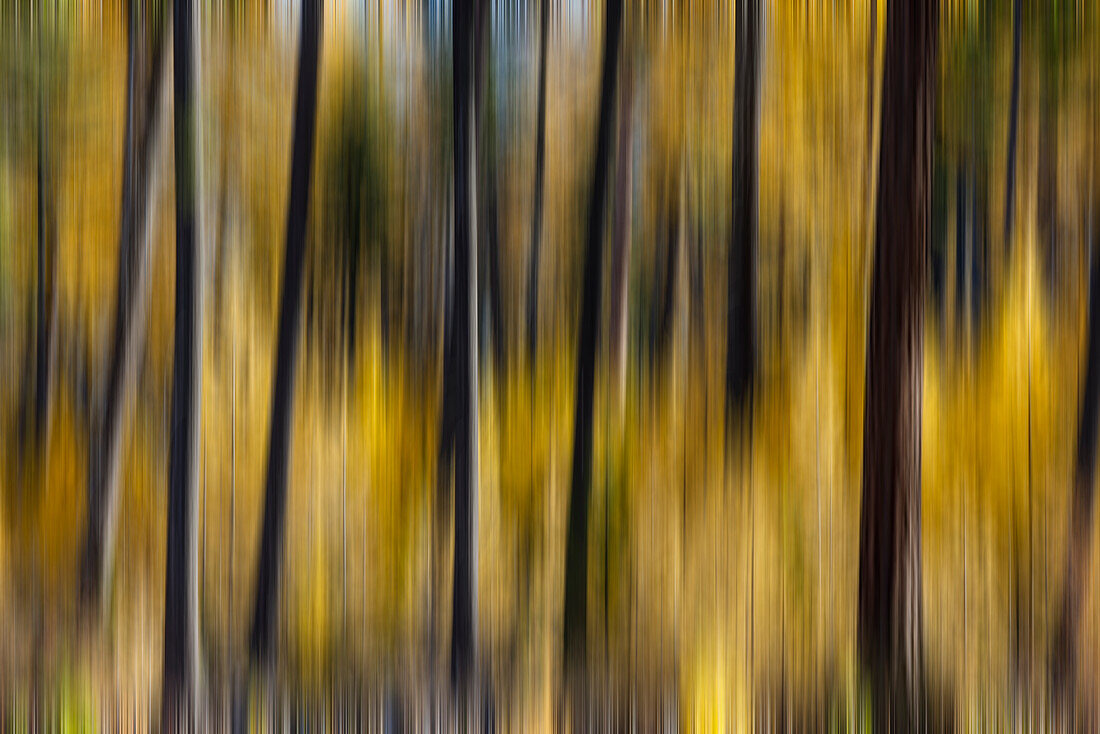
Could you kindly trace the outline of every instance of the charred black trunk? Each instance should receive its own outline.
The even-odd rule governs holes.
[[[164,639],[162,701],[162,730],[169,731],[193,718],[198,656],[197,524],[195,514],[198,462],[199,416],[201,405],[201,305],[202,265],[198,208],[197,141],[194,84],[194,12],[190,0],[174,0],[174,76],[176,239],[176,277],[171,434],[166,555]]]
[[[622,0],[608,0],[606,14],[598,124],[585,250],[582,304],[578,334],[576,392],[571,486],[566,549],[564,602],[563,661],[567,674],[576,668],[584,668],[586,657],[588,535],[588,523],[592,454],[593,395],[602,281],[604,230],[612,134],[622,20]]]
[[[283,563],[288,459],[290,447],[292,409],[300,327],[306,229],[314,147],[313,142],[316,117],[318,61],[320,48],[322,3],[318,0],[303,0],[298,68],[292,139],[292,152],[282,289],[280,303],[271,418],[265,485],[264,511],[250,639],[250,657],[253,664],[263,667],[269,663],[275,640],[280,571]]]
[[[868,338],[857,628],[860,659],[872,689],[876,720],[909,727],[920,720],[922,672],[920,533],[920,476],[924,298],[928,259],[928,228],[930,220],[937,32],[937,3],[933,0],[916,0],[908,5],[889,4],[887,15],[880,164]]]

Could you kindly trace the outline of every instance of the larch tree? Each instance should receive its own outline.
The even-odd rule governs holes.
[[[106,379],[95,401],[88,457],[87,502],[85,534],[81,553],[80,602],[84,615],[95,619],[108,597],[114,555],[120,456],[123,421],[131,403],[138,359],[143,347],[148,301],[149,266],[154,240],[152,215],[159,162],[167,68],[166,53],[167,9],[132,2],[129,12],[126,113],[115,310]]]
[[[916,0],[890,4],[887,9],[883,84],[882,123],[868,335],[857,613],[858,651],[872,690],[875,714],[881,721],[913,722],[920,714],[922,671],[921,598],[921,431],[924,299],[928,259],[938,21],[936,0]]]
[[[303,0],[301,7],[300,41],[292,133],[292,148],[282,280],[265,484],[263,517],[249,646],[251,663],[261,668],[268,666],[275,642],[280,575],[284,553],[285,521],[293,397],[301,321],[306,228],[314,152],[314,134],[316,121],[318,64],[322,26],[322,0]]]
[[[563,626],[563,665],[567,678],[583,670],[586,660],[589,506],[591,490],[594,384],[599,322],[601,318],[601,290],[603,278],[604,232],[607,210],[608,186],[622,21],[622,0],[608,0],[606,10],[596,145],[593,162],[592,188],[589,193],[588,220],[584,254],[582,300],[578,332],[572,467],[566,543]]]
[[[196,122],[194,9],[190,0],[173,1],[175,216],[176,273],[166,560],[162,701],[162,729],[169,732],[184,722],[193,722],[199,660],[196,496],[198,484],[198,452],[202,390],[202,259],[199,181],[197,159],[199,151]]]

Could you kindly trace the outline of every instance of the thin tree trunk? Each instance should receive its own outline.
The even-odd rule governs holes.
[[[477,643],[477,511],[478,489],[477,287],[476,174],[476,108],[472,73],[475,62],[473,11],[470,0],[459,0],[454,7],[452,32],[454,53],[453,94],[455,209],[454,249],[454,287],[452,349],[456,412],[454,428],[454,550],[450,678],[453,692],[465,695],[471,694],[476,667]]]
[[[745,0],[741,6],[743,12],[736,20],[736,29],[732,193],[732,208],[728,268],[728,296],[726,404],[727,422],[743,408],[751,397],[756,361],[756,266],[758,199],[760,41],[762,18],[759,0]]]
[[[582,305],[578,334],[576,392],[572,469],[565,566],[563,650],[563,665],[567,676],[582,671],[586,664],[588,524],[592,454],[593,394],[602,282],[604,229],[606,215],[607,189],[622,21],[622,0],[609,0],[607,4],[598,123],[593,176],[588,211],[589,218],[586,237]]]
[[[276,613],[284,551],[285,516],[293,398],[301,317],[306,228],[314,148],[313,143],[316,118],[318,61],[320,48],[322,1],[303,0],[302,5],[299,55],[292,138],[292,152],[283,274],[265,485],[264,511],[250,637],[250,659],[260,669],[268,665],[273,652],[277,622]]]
[[[1019,111],[1021,49],[1022,41],[1022,0],[1014,0],[1013,47],[1013,61],[1011,87],[1010,115],[1006,171],[1006,183],[1003,230],[1006,253],[1011,253],[1014,217],[1017,146],[1017,138]]]
[[[479,164],[485,168],[479,172],[478,209],[478,236],[480,252],[484,254],[486,261],[482,264],[484,281],[482,288],[488,309],[488,334],[494,367],[498,374],[503,374],[506,356],[505,332],[502,296],[498,178],[497,118],[493,96],[495,74],[491,58],[492,38],[489,0],[477,0],[477,23],[475,31],[475,53],[476,62],[474,71],[476,135],[478,141]]]
[[[632,148],[632,102],[633,86],[631,52],[627,50],[624,54],[624,63],[618,101],[618,133],[615,182],[615,194],[611,242],[612,250],[610,289],[610,301],[611,313],[609,329],[609,339],[612,375],[617,383],[617,392],[620,411],[625,401],[627,338],[627,319],[628,309],[630,264],[632,245],[632,179],[633,171]]]
[[[162,699],[162,729],[171,730],[185,722],[194,723],[199,653],[198,620],[198,587],[196,571],[197,525],[195,514],[202,391],[202,248],[198,238],[201,228],[198,203],[200,198],[197,164],[198,150],[195,103],[194,12],[190,0],[175,0],[173,21],[176,232],[176,279],[171,440],[166,555],[164,642]]]
[[[97,617],[109,591],[114,554],[118,472],[123,419],[130,404],[137,359],[143,344],[147,304],[148,268],[153,243],[151,210],[155,199],[160,147],[162,96],[165,92],[167,10],[155,22],[150,54],[144,31],[146,21],[131,7],[128,49],[127,101],[120,222],[117,291],[112,341],[106,384],[97,405],[90,440],[86,529],[81,558],[80,597],[83,616]]]
[[[1058,246],[1058,166],[1059,144],[1057,107],[1058,101],[1058,72],[1053,61],[1045,59],[1041,83],[1038,139],[1037,188],[1037,232],[1042,262],[1052,295],[1061,273]]]
[[[546,87],[549,19],[549,8],[550,0],[540,0],[540,47],[535,174],[533,200],[533,209],[528,274],[526,315],[528,360],[533,369],[537,352],[539,272],[540,260],[544,180],[545,175],[546,99]]]
[[[56,209],[49,159],[49,110],[45,92],[40,82],[38,106],[37,204],[38,226],[36,344],[36,374],[34,424],[35,446],[41,447],[48,433],[49,395],[55,358],[58,299],[57,276],[58,256]]]
[[[915,0],[907,5],[892,4],[887,8],[886,55],[883,88],[881,151],[868,341],[857,628],[860,658],[872,684],[876,719],[898,723],[918,722],[922,672],[920,532],[920,478],[924,292],[927,272],[937,37],[937,3],[933,0]]]
[[[680,213],[680,168],[682,161],[677,157],[668,192],[667,217],[666,257],[663,272],[665,280],[662,290],[661,309],[657,326],[657,365],[664,365],[676,305],[682,245]]]
[[[1088,577],[1087,568],[1095,502],[1095,480],[1097,457],[1097,439],[1100,432],[1100,237],[1097,205],[1094,201],[1091,228],[1092,244],[1085,379],[1080,410],[1074,486],[1066,536],[1068,540],[1063,573],[1063,588],[1061,596],[1051,664],[1055,698],[1073,694],[1083,592]]]

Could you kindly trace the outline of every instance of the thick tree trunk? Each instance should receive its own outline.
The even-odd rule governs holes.
[[[937,3],[933,0],[915,0],[908,4],[891,4],[887,9],[886,54],[883,88],[881,149],[868,341],[857,630],[861,660],[872,687],[876,718],[897,724],[918,721],[922,678],[920,528],[921,414],[924,298],[928,255],[928,228],[930,219],[937,32]]]
[[[475,100],[472,75],[475,59],[473,13],[470,0],[459,0],[454,7],[452,32],[454,53],[453,90],[455,225],[454,232],[454,287],[452,348],[456,413],[454,417],[454,550],[450,678],[453,692],[468,695],[475,674],[477,649],[477,502],[478,498],[477,273]]]
[[[312,169],[316,115],[318,60],[320,51],[322,1],[303,0],[297,80],[292,137],[292,152],[282,288],[280,307],[265,487],[263,522],[250,636],[250,657],[253,664],[262,668],[269,663],[275,643],[280,574],[283,563],[288,464],[292,423],[292,408],[300,328],[306,228]]]
[[[740,6],[743,12],[736,20],[732,195],[732,209],[728,267],[726,410],[728,422],[743,408],[751,396],[756,364],[756,261],[758,206],[758,167],[760,44],[762,17],[759,0],[745,0]]]
[[[198,239],[201,228],[198,204],[200,199],[197,165],[198,146],[195,109],[194,12],[190,0],[175,0],[173,21],[176,232],[176,278],[171,438],[166,556],[164,642],[162,698],[162,729],[167,731],[193,719],[199,652],[196,558],[198,546],[195,512],[201,408],[202,247]]]
[[[1006,253],[1011,253],[1014,217],[1018,121],[1019,115],[1020,71],[1022,36],[1022,0],[1014,0],[1013,23],[1013,65],[1012,70],[1010,112],[1006,170],[1006,181],[1003,230]]]
[[[566,551],[564,600],[563,663],[567,675],[586,664],[588,522],[592,453],[593,395],[602,281],[604,231],[614,111],[622,21],[622,0],[609,0],[607,4],[598,123],[593,176],[588,211],[589,218],[586,237],[582,305],[578,333],[576,394],[571,485]]]
[[[540,0],[540,48],[535,171],[531,236],[528,271],[526,315],[528,360],[533,369],[537,352],[538,310],[539,302],[539,280],[545,159],[546,93],[549,16],[549,8],[550,0]]]
[[[1093,206],[1092,245],[1085,375],[1079,421],[1077,450],[1073,494],[1066,536],[1068,540],[1064,565],[1062,591],[1052,654],[1051,670],[1055,696],[1060,698],[1073,692],[1079,637],[1080,615],[1083,598],[1082,592],[1088,579],[1087,568],[1095,502],[1095,480],[1097,457],[1097,439],[1100,432],[1100,231],[1100,215],[1095,202]]]
[[[152,226],[161,133],[162,96],[165,92],[167,11],[156,20],[151,45],[146,43],[144,28],[148,22],[135,7],[130,9],[130,35],[128,45],[127,104],[120,220],[117,290],[113,332],[106,384],[96,406],[90,440],[86,529],[81,558],[80,597],[83,615],[95,617],[108,596],[114,554],[118,472],[123,419],[131,402],[137,360],[142,348],[146,315],[149,262],[151,258]]]

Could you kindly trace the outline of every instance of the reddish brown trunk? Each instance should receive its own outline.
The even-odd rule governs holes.
[[[916,0],[907,4],[890,3],[887,14],[880,164],[868,339],[858,607],[857,625],[860,656],[874,690],[876,717],[912,722],[919,714],[921,675],[920,460],[924,293],[927,268],[934,110],[937,13],[935,0]]]

